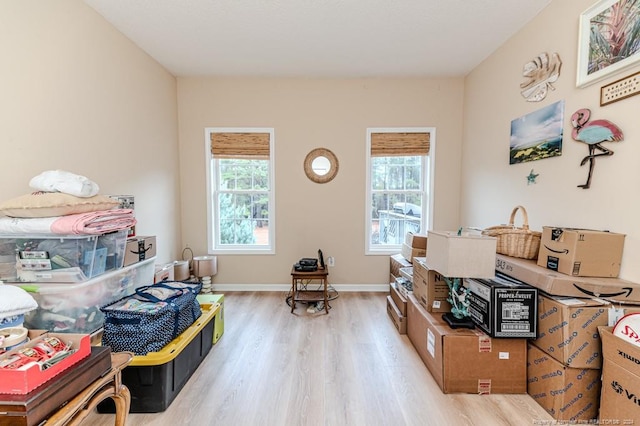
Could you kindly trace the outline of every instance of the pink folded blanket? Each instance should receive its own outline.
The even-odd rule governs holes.
[[[100,234],[129,228],[134,226],[136,222],[132,209],[112,209],[71,215],[61,216],[51,224],[51,232],[57,234]]]
[[[137,223],[132,209],[113,209],[92,212],[53,217],[39,218],[24,218],[0,217],[0,234],[50,234],[81,235],[85,234],[96,235],[131,228]]]

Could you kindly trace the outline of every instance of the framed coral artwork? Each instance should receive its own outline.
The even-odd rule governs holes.
[[[610,75],[636,64],[640,61],[640,0],[600,0],[580,15],[579,28],[578,58],[576,87],[585,87]]]

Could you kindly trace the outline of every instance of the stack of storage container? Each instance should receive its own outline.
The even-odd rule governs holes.
[[[137,287],[153,282],[154,257],[123,268],[123,263],[128,230],[127,229],[99,235],[63,235],[55,236],[33,235],[0,235],[1,249],[4,256],[8,256],[7,252],[13,252],[14,262],[5,262],[5,269],[15,273],[3,273],[0,279],[29,291],[38,303],[38,308],[25,316],[26,327],[59,332],[82,333],[92,333],[102,327],[104,317],[99,308],[135,291]]]
[[[9,200],[0,205],[0,233],[0,281],[19,287],[29,292],[37,302],[38,308],[25,315],[24,324],[26,328],[71,333],[92,333],[102,328],[104,317],[99,308],[133,292],[136,288],[153,282],[154,268],[154,256],[123,268],[128,232],[136,223],[133,210],[120,208],[117,200],[97,194],[98,186],[84,177],[61,171],[48,171],[32,179],[29,186],[40,191]]]

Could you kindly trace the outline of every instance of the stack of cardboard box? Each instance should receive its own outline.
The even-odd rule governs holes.
[[[415,257],[426,254],[427,235],[416,234],[408,232],[405,237],[401,253],[390,256],[390,285],[389,294],[387,297],[387,311],[390,317],[400,334],[406,334],[407,330],[407,323],[406,319],[407,309],[407,297],[413,290],[413,267],[412,263]]]
[[[602,419],[605,393],[601,394],[601,376],[603,372],[603,352],[599,328],[613,324],[622,314],[640,311],[640,285],[616,278],[619,273],[624,235],[600,231],[544,227],[538,261],[515,258],[498,254],[496,260],[497,270],[531,285],[541,290],[538,300],[538,338],[530,340],[528,351],[528,393],[557,420],[570,421],[594,421],[598,418]]]
[[[408,336],[428,369],[444,393],[526,393],[526,339],[516,339],[494,338],[479,329],[453,328],[443,320],[443,314],[451,311],[452,307],[448,300],[450,291],[447,281],[453,278],[492,278],[495,274],[495,260],[496,242],[495,238],[473,235],[461,235],[445,232],[428,232],[426,256],[413,258],[414,291],[408,298],[407,313],[407,328]]]
[[[602,339],[603,356],[604,360],[602,372],[602,390],[599,420],[601,424],[615,424],[630,425],[640,423],[640,346],[631,342],[622,339],[612,333],[612,327],[599,327],[599,332]]]

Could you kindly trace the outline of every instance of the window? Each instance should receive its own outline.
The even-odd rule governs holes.
[[[400,250],[407,232],[424,233],[431,227],[431,216],[432,170],[431,163],[435,138],[435,128],[369,128],[367,132],[367,207],[365,224],[366,228],[366,254],[390,254]]]
[[[270,128],[206,128],[205,132],[207,159],[207,191],[209,252],[216,253],[255,254],[259,253],[270,254],[275,253],[274,235],[275,235],[273,174],[274,130]]]

